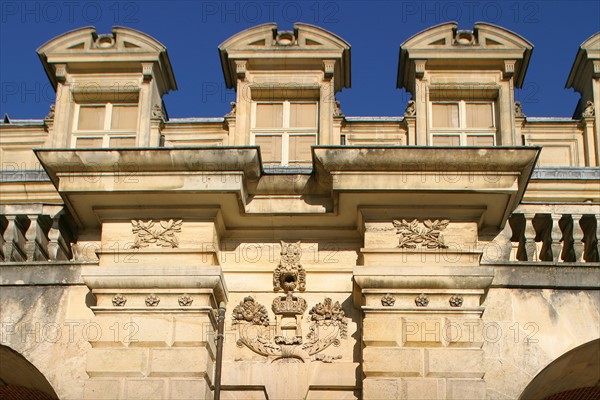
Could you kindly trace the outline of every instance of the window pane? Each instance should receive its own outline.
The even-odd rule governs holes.
[[[289,158],[290,162],[299,161],[311,161],[311,146],[316,144],[316,135],[294,135],[290,136],[289,151]]]
[[[79,116],[77,130],[104,130],[105,106],[81,106],[79,110]]]
[[[458,104],[454,103],[452,104],[436,103],[432,105],[432,128],[459,128],[458,113]]]
[[[133,106],[113,105],[112,109],[111,130],[128,130],[135,131],[137,127],[138,110],[138,106]]]
[[[133,137],[117,137],[115,138],[111,138],[110,141],[110,147],[134,147],[136,139]]]
[[[317,103],[290,103],[290,127],[295,128],[316,128],[317,114]]]
[[[76,148],[101,148],[102,146],[103,139],[101,138],[77,138],[76,143]]]
[[[466,103],[466,127],[471,128],[494,128],[493,117],[493,111],[491,103]]]
[[[494,146],[494,136],[490,135],[470,135],[468,136],[467,137],[467,146],[474,146],[481,147],[490,146]]]
[[[282,139],[280,135],[265,136],[261,135],[257,135],[255,138],[256,145],[260,146],[261,156],[263,162],[274,162],[281,163],[281,149]]]
[[[434,135],[433,138],[433,145],[436,146],[459,146],[460,143],[460,139],[458,135]]]
[[[282,120],[283,122],[283,104],[279,103],[274,104],[256,104],[256,117],[255,128],[283,128]]]

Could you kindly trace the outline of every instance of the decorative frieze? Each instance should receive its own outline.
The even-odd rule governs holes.
[[[430,249],[438,249],[449,248],[444,242],[441,233],[449,224],[449,220],[434,220],[436,221],[426,220],[421,224],[416,218],[410,222],[403,219],[400,221],[396,220],[392,221],[394,226],[397,230],[397,234],[401,235],[398,247],[401,248],[415,249],[418,247]]]
[[[180,233],[182,228],[182,220],[175,220],[171,219],[168,221],[162,221],[156,222],[152,220],[145,222],[141,220],[131,220],[132,226],[132,232],[135,236],[135,240],[132,248],[143,248],[148,247],[153,244],[159,247],[172,248],[176,248],[179,246],[179,242],[176,233]]]

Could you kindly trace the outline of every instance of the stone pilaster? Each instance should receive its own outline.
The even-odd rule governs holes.
[[[354,302],[363,312],[363,399],[393,398],[398,399],[485,399],[483,337],[484,327],[481,318],[483,311],[482,298],[493,280],[493,269],[480,266],[481,253],[467,245],[472,238],[465,238],[463,248],[453,248],[435,240],[428,241],[425,234],[425,249],[400,239],[400,247],[386,248],[376,246],[395,236],[395,232],[382,224],[367,224],[367,230],[371,229],[377,238],[365,234],[365,247],[361,251],[362,265],[356,266],[354,272],[355,289]],[[460,230],[450,228],[447,236],[451,237]],[[432,230],[433,237],[440,237]],[[460,231],[469,232],[462,227]]]
[[[212,218],[178,219],[174,218],[113,220],[121,210],[103,212],[102,248],[99,252],[99,267],[87,267],[82,273],[84,281],[95,296],[95,303],[90,307],[96,316],[89,326],[97,331],[88,336],[92,348],[88,355],[86,371],[90,378],[85,387],[85,398],[95,398],[102,396],[123,399],[211,399],[214,386],[215,340],[216,323],[215,310],[220,302],[227,300],[227,290],[221,269],[218,263],[218,212]]]

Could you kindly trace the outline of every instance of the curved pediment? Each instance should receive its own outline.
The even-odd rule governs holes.
[[[586,87],[590,84],[592,76],[596,77],[600,76],[600,32],[597,32],[582,43],[579,48],[566,83],[566,88],[572,88],[578,92],[583,93]]]
[[[521,87],[526,69],[534,46],[523,37],[507,29],[491,24],[479,22],[475,24],[473,30],[459,30],[457,22],[448,22],[425,30],[411,37],[400,46],[400,61],[398,75],[398,87],[406,87],[410,68],[410,60],[445,60],[462,59],[512,60],[516,63],[514,73],[516,86]]]
[[[322,28],[308,24],[300,23],[295,23],[293,31],[278,31],[276,23],[269,23],[247,29],[234,35],[219,45],[219,51],[229,53],[242,50],[253,50],[260,54],[260,48],[273,48],[294,50],[303,49],[317,49],[348,50],[351,46],[340,37]]]
[[[95,27],[86,27],[65,33],[50,40],[38,48],[37,52],[40,56],[44,56],[49,59],[62,55],[75,54],[130,53],[134,52],[154,53],[158,54],[166,51],[165,46],[150,36],[133,29],[122,27],[114,27],[112,33],[104,34],[97,34]]]
[[[236,80],[235,60],[252,60],[267,59],[271,60],[292,58],[296,59],[335,60],[344,73],[343,86],[350,87],[349,77],[350,45],[340,37],[324,29],[310,24],[296,23],[293,31],[278,31],[276,23],[269,23],[247,29],[234,35],[219,45],[219,50],[227,87],[234,87]]]
[[[113,27],[112,32],[107,34],[97,34],[95,27],[84,27],[55,37],[38,48],[37,52],[54,86],[56,86],[56,65],[89,64],[109,61],[113,63],[117,62],[138,63],[143,62],[147,63],[151,62],[159,64],[159,70],[165,75],[166,91],[177,89],[170,62],[164,45],[149,35],[130,28],[120,27]]]
[[[458,50],[470,48],[487,49],[486,48],[529,51],[534,47],[531,43],[519,35],[509,30],[492,24],[484,23],[476,23],[473,30],[458,30],[458,24],[454,22],[450,22],[435,26],[425,30],[411,37],[402,44],[400,48],[408,51],[413,50],[419,50],[434,49],[437,51],[445,49],[451,49]]]

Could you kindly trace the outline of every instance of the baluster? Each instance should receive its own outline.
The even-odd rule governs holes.
[[[524,246],[527,257],[527,261],[538,261],[537,254],[537,249],[535,240],[536,236],[536,232],[533,224],[533,220],[536,214],[532,213],[524,213],[525,223],[524,235],[525,237],[525,242]]]
[[[551,240],[552,262],[559,262],[563,243],[562,244],[563,236],[559,222],[562,216],[558,214],[553,213],[551,216],[551,222],[552,226],[550,232]]]
[[[6,261],[8,258],[6,254],[4,252],[6,240],[5,237],[5,233],[8,226],[8,222],[5,216],[0,216],[0,261]]]
[[[595,255],[595,260],[589,260],[592,261],[598,262],[600,258],[600,214],[595,214],[596,231],[595,234],[596,234],[595,239],[596,252]]]
[[[40,261],[47,260],[47,256],[44,253],[40,245],[40,238],[43,233],[40,224],[40,216],[36,215],[28,215],[27,217],[29,220],[29,225],[25,233],[25,251],[28,261]]]
[[[50,260],[69,260],[71,256],[67,241],[64,236],[64,229],[62,221],[63,214],[59,213],[52,219],[50,228],[48,234],[49,242],[48,246],[49,250],[49,256]]]
[[[583,240],[584,234],[582,229],[580,223],[582,216],[582,214],[572,214],[573,224],[573,247],[575,258],[575,262],[583,262],[583,256],[584,244]]]
[[[5,241],[3,244],[3,251],[6,261],[26,261],[26,256],[25,249],[23,248],[25,240],[23,233],[23,225],[19,216],[13,215],[6,215],[7,225],[5,232]]]

